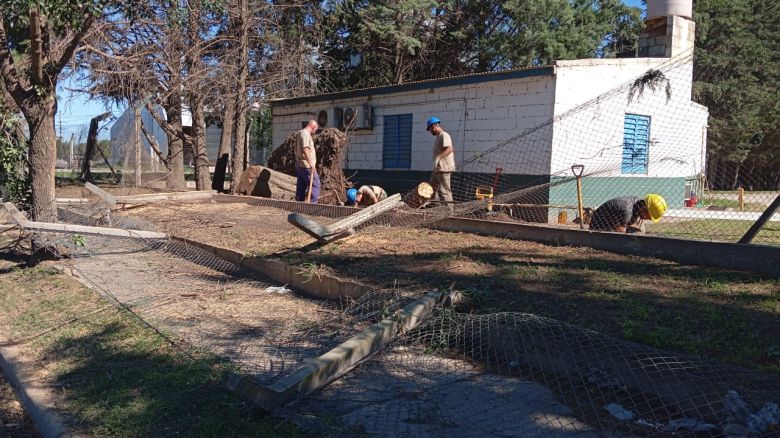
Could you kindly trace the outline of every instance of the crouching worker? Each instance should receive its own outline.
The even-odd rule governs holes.
[[[369,206],[377,203],[387,198],[387,193],[383,188],[373,185],[364,185],[357,189],[351,188],[347,190],[347,205],[364,206]]]
[[[667,209],[666,201],[659,194],[649,194],[644,197],[620,197],[609,200],[596,209],[590,221],[590,230],[631,233],[644,232],[643,220],[650,220],[655,223],[659,221]]]

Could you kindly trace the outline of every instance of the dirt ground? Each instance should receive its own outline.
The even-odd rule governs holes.
[[[40,437],[40,435],[35,429],[30,419],[19,402],[13,389],[2,373],[0,373],[0,437],[9,437],[25,438]]]
[[[293,264],[317,264],[317,268],[384,287],[396,287],[418,291],[451,288],[465,292],[472,304],[470,311],[481,313],[512,311],[535,313],[653,346],[753,367],[766,368],[780,373],[780,284],[777,279],[751,273],[682,265],[658,259],[620,255],[586,248],[552,247],[537,243],[421,229],[374,227],[349,238],[323,246],[316,245],[313,239],[286,222],[288,212],[272,208],[238,204],[201,203],[184,205],[151,205],[124,213],[153,222],[163,231],[238,251],[247,255],[274,256]]]

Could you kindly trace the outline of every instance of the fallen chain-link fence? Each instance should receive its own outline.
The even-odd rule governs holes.
[[[523,313],[465,314],[443,307],[419,327],[396,338],[389,346],[328,386],[274,412],[308,431],[349,436],[702,436],[773,436],[780,426],[780,377],[766,372],[748,370],[651,348],[573,326],[564,322]],[[311,300],[197,247],[172,239],[148,239],[67,232],[33,231],[38,242],[61,248],[71,257],[63,263],[85,283],[174,342],[230,359],[240,374],[253,377],[259,384],[269,385],[398,310],[418,296],[399,290],[377,290],[351,302]],[[108,222],[105,210],[93,205],[59,212],[66,223],[105,226]],[[112,216],[111,225],[118,228],[155,231],[155,225],[131,217]]]

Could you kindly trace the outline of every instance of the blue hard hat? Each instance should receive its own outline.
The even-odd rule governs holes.
[[[347,201],[345,202],[349,205],[354,205],[356,202],[356,198],[358,193],[357,189],[353,188],[351,188],[347,190],[346,195]]]
[[[426,130],[429,130],[433,124],[441,123],[441,121],[439,118],[435,117],[428,118]]]

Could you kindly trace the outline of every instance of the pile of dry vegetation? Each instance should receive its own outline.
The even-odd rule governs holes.
[[[348,139],[346,134],[334,128],[327,128],[313,136],[317,158],[317,170],[320,176],[322,185],[319,204],[341,204],[345,199],[345,190],[350,185],[341,168],[342,158],[348,147]],[[268,161],[268,167],[276,171],[295,176],[295,134],[291,134],[278,148],[273,151]]]

